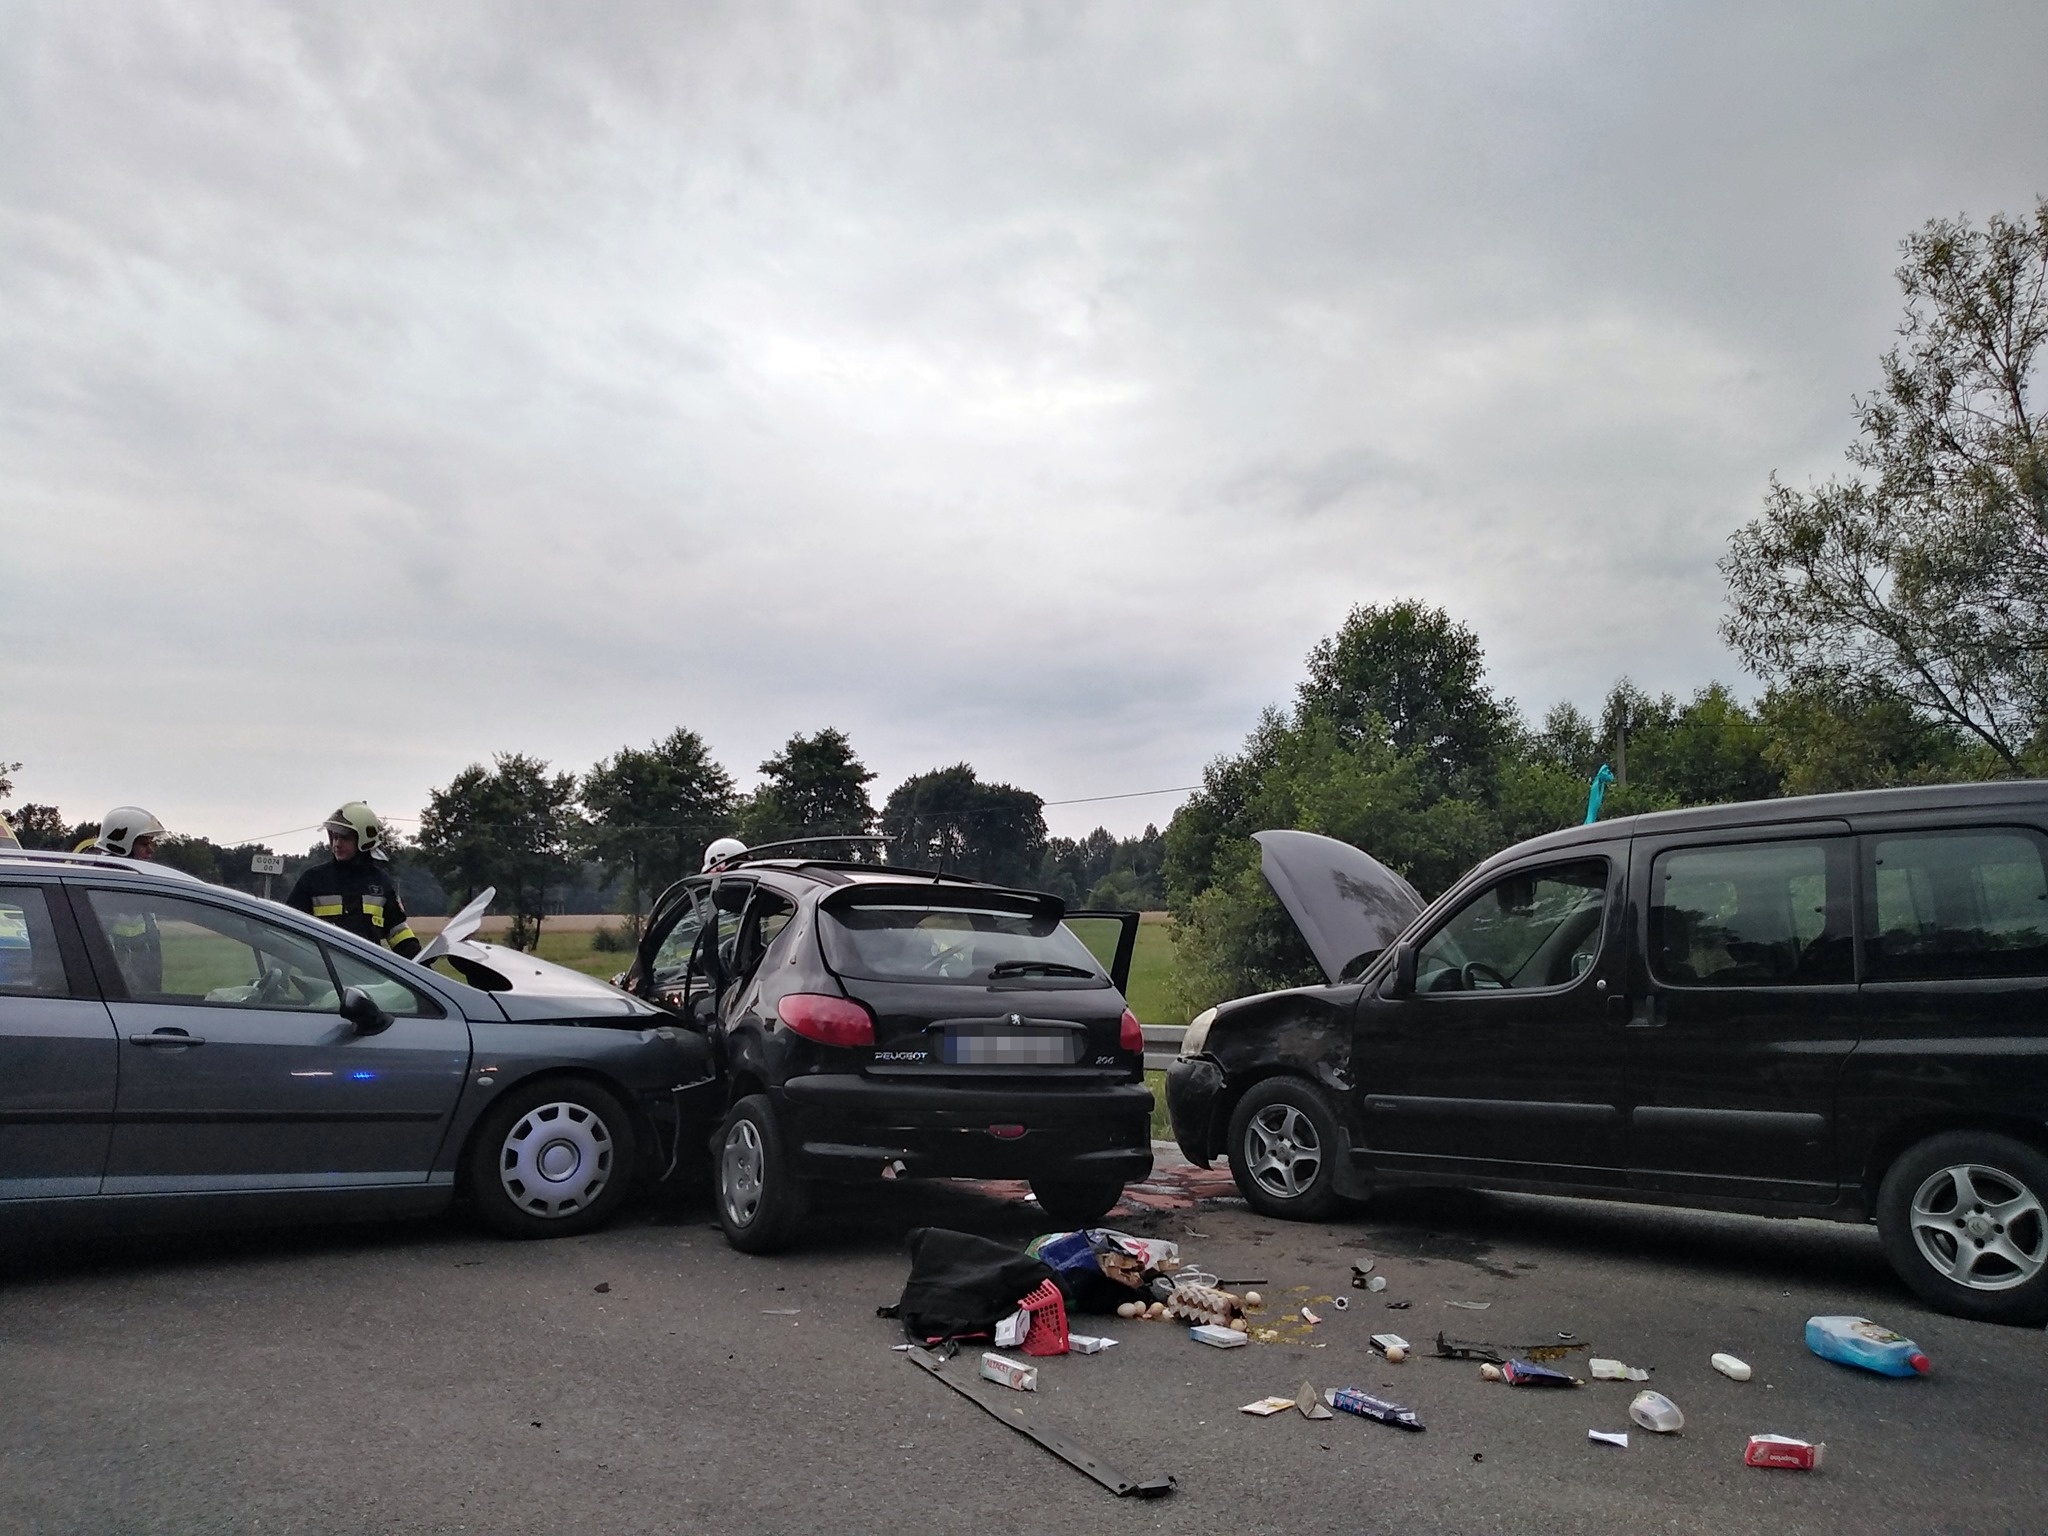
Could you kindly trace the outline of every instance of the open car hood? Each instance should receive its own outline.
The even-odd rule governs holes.
[[[1261,871],[1332,984],[1358,971],[1371,956],[1391,943],[1423,909],[1424,902],[1406,880],[1358,848],[1332,838],[1297,830],[1268,830],[1253,834],[1262,849]]]
[[[500,996],[511,993],[519,997],[568,1001],[589,1012],[631,1014],[652,1010],[607,982],[534,955],[473,938],[496,892],[488,887],[451,919],[414,959],[422,966],[443,958],[471,985]]]

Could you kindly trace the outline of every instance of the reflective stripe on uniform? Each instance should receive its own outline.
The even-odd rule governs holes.
[[[385,903],[380,899],[364,896],[361,901],[363,915],[376,926],[380,928],[384,926]]]
[[[315,898],[313,904],[313,915],[320,918],[329,918],[342,916],[345,904],[338,898]]]
[[[417,937],[408,924],[402,924],[398,929],[387,936],[384,942],[393,947],[408,940],[417,942]]]

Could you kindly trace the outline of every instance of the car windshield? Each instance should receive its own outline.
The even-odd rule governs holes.
[[[1014,979],[1038,982],[1048,977],[1095,985],[1106,983],[1107,976],[1085,945],[1051,912],[906,901],[872,902],[830,909],[821,928],[830,965],[839,973],[877,980],[979,982]]]

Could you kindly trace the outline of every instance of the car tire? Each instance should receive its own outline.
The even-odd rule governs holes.
[[[1890,1167],[1880,1187],[1876,1216],[1882,1245],[1890,1265],[1919,1297],[1942,1312],[1984,1321],[2037,1326],[2048,1321],[2048,1156],[2024,1142],[1992,1132],[1956,1131],[1936,1135],[1913,1146]]]
[[[1226,1150],[1234,1180],[1250,1206],[1263,1215],[1291,1220],[1324,1220],[1344,1205],[1337,1187],[1337,1160],[1341,1142],[1336,1114],[1323,1090],[1306,1078],[1283,1076],[1262,1080],[1247,1091],[1231,1116]]]
[[[1030,1183],[1031,1190],[1047,1220],[1055,1226],[1067,1230],[1077,1230],[1098,1225],[1121,1200],[1124,1186],[1119,1183],[1062,1182],[1033,1179]]]
[[[607,1222],[628,1195],[637,1165],[637,1136],[629,1114],[617,1096],[592,1082],[556,1079],[516,1087],[488,1111],[480,1123],[471,1149],[468,1173],[470,1191],[482,1222],[504,1235],[520,1238],[547,1238],[585,1233]]]
[[[727,1113],[720,1130],[714,1169],[714,1203],[720,1225],[732,1247],[744,1253],[765,1254],[785,1247],[808,1209],[808,1185],[794,1173],[779,1111],[767,1094],[752,1094],[736,1102]]]

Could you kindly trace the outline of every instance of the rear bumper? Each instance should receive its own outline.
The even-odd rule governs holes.
[[[855,1075],[820,1074],[792,1078],[781,1090],[800,1171],[807,1177],[846,1181],[870,1181],[900,1163],[904,1176],[1040,1179],[1092,1184],[1125,1183],[1148,1177],[1152,1167],[1150,1128],[1152,1094],[1143,1084],[1117,1084],[1064,1090],[878,1082]]]
[[[1220,1150],[1215,1133],[1215,1109],[1224,1089],[1224,1075],[1218,1063],[1204,1058],[1179,1058],[1167,1068],[1165,1094],[1174,1137],[1183,1154],[1198,1166],[1207,1167]]]

